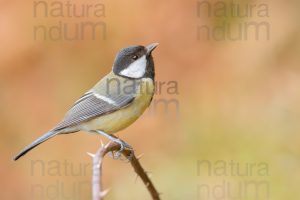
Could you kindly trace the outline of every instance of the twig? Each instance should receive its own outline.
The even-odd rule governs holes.
[[[95,155],[91,154],[90,154],[93,158],[93,184],[92,188],[93,192],[93,200],[103,200],[104,196],[107,194],[108,190],[103,191],[102,186],[102,167],[103,159],[108,152],[111,152],[116,151],[120,149],[120,145],[116,143],[108,143],[106,146],[102,145]],[[145,171],[142,167],[139,161],[134,154],[133,150],[126,149],[121,153],[127,158],[131,157],[130,162],[135,171],[142,180],[146,187],[152,197],[153,200],[160,200],[159,194],[155,188],[152,182]]]

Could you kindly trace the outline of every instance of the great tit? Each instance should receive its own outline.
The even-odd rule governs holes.
[[[157,47],[158,43],[154,43],[147,46],[130,46],[119,51],[115,59],[111,72],[102,79],[90,90],[77,100],[71,108],[66,114],[62,121],[55,126],[55,127],[26,147],[18,154],[13,158],[16,160],[38,145],[55,136],[61,134],[66,134],[81,131],[85,131],[103,135],[113,142],[120,144],[120,152],[126,148],[131,148],[128,144],[113,134],[127,127],[135,121],[145,110],[151,102],[154,92],[155,76],[154,63],[152,55],[152,51]]]

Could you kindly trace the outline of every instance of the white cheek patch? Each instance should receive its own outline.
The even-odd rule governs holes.
[[[143,56],[137,60],[129,65],[128,67],[120,72],[121,75],[133,78],[142,78],[146,71],[146,65],[147,63],[146,56]]]

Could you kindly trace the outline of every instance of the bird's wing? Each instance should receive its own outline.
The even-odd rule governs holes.
[[[127,93],[122,92],[122,88],[112,89],[109,94],[102,92],[96,90],[92,90],[84,94],[80,99],[76,101],[72,108],[67,112],[62,122],[57,125],[54,129],[56,131],[66,128],[70,127],[75,126],[83,122],[88,121],[97,117],[107,114],[111,113],[129,105],[134,99],[136,95],[136,89],[138,86],[138,84],[135,84],[135,89],[130,92],[125,92]]]

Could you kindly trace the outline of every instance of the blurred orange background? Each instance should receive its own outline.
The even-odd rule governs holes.
[[[103,137],[84,133],[83,132],[55,137],[41,145],[16,162],[12,161],[13,156],[22,148],[58,123],[72,104],[78,98],[110,70],[115,56],[119,49],[135,44],[146,45],[156,41],[160,43],[154,54],[157,81],[165,83],[156,95],[155,100],[176,100],[179,107],[178,113],[174,104],[166,109],[162,103],[148,111],[133,125],[117,134],[134,147],[137,154],[144,154],[141,161],[145,169],[151,172],[153,182],[162,195],[162,199],[230,199],[227,193],[221,198],[221,191],[215,193],[209,189],[210,197],[204,195],[199,188],[204,182],[211,189],[224,181],[229,182],[233,193],[241,190],[238,185],[247,181],[266,181],[269,190],[268,194],[259,190],[259,199],[297,199],[300,195],[299,189],[300,177],[300,122],[300,34],[299,13],[300,3],[296,1],[234,1],[242,10],[244,5],[255,5],[252,16],[238,17],[223,14],[199,15],[199,0],[183,1],[177,0],[156,2],[147,0],[142,1],[106,0],[75,1],[43,1],[49,10],[47,18],[43,7],[35,8],[35,3],[40,1],[2,0],[0,4],[0,67],[0,108],[1,134],[0,199],[91,199],[91,159],[85,152],[96,152],[100,144],[100,139],[107,142]],[[106,199],[151,199],[145,188],[128,163],[106,158],[104,165],[104,187],[111,189]],[[269,26],[269,38],[261,36],[258,40],[253,32],[249,30],[247,39],[239,39],[235,41],[226,38],[220,41],[210,38],[199,39],[198,27],[206,23],[210,27],[218,26],[220,21],[232,25],[231,29],[246,22],[266,22]],[[47,30],[61,23],[68,25],[70,33],[74,33],[74,26],[86,21],[96,23],[100,21],[106,25],[105,39],[100,29],[95,38],[91,38],[88,31],[83,39],[68,40],[63,36],[56,40],[41,35],[34,39],[34,27],[43,25]],[[261,176],[257,173],[245,176],[220,175],[208,176],[207,171],[201,174],[196,173],[201,160],[207,160],[211,163],[221,160],[226,163],[233,161],[239,164],[241,170],[246,170],[247,163],[267,163],[268,173]],[[93,15],[80,17],[68,16],[54,17],[58,3],[62,2],[64,13],[68,2],[80,10],[82,6],[103,4],[104,13],[101,17]],[[178,94],[168,92],[168,84],[172,81],[176,81]],[[269,12],[261,16],[256,12],[263,3]],[[207,1],[212,11],[219,8],[213,5],[219,1]],[[252,192],[249,196],[243,195],[238,199],[254,199]],[[233,1],[222,1],[229,6]],[[34,8],[39,10],[34,17]]]

